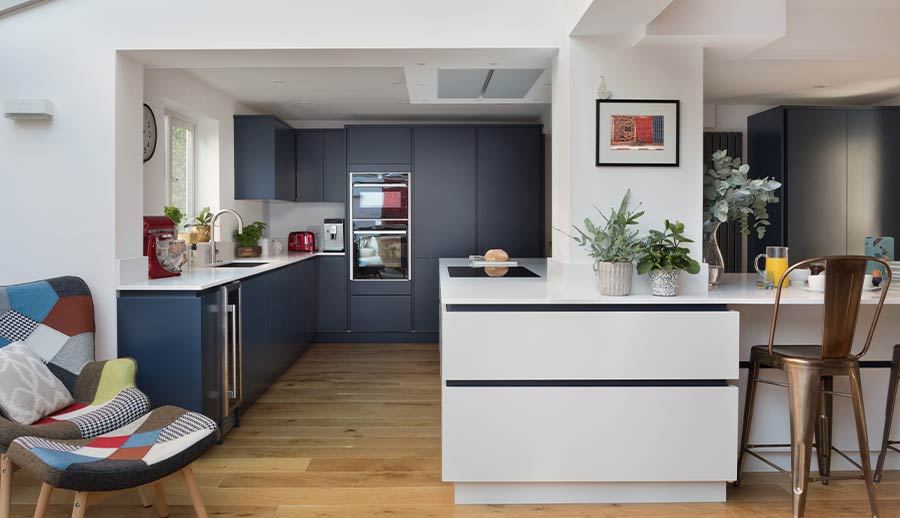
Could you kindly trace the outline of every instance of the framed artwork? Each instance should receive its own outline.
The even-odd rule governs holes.
[[[596,104],[596,166],[679,166],[679,100],[609,100],[597,99]]]

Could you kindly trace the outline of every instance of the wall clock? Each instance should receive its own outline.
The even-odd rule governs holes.
[[[143,104],[143,161],[146,162],[151,159],[155,152],[157,144],[157,126],[155,116],[151,108],[147,104]]]

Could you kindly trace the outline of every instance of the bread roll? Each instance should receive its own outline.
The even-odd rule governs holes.
[[[508,253],[504,250],[500,249],[489,249],[484,255],[484,260],[490,262],[502,262],[509,261],[509,257]]]

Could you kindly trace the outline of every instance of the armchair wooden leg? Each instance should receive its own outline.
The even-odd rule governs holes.
[[[154,483],[155,493],[155,497],[157,510],[161,518],[166,518],[170,515],[167,508],[167,504],[164,491],[164,485],[162,481]]]
[[[153,505],[153,501],[149,493],[149,489],[143,486],[142,487],[138,487],[138,491],[140,496],[143,507],[148,508]]]
[[[35,511],[34,518],[45,518],[50,501],[51,496],[54,488],[49,484],[43,482],[41,489],[39,499]]]
[[[88,505],[88,500],[90,493],[86,492],[78,492],[75,494],[75,498],[73,506],[72,518],[84,518]]]
[[[208,516],[203,500],[198,488],[197,484],[190,465],[182,470],[183,475],[196,513],[198,518],[208,518]]]
[[[12,479],[13,467],[12,462],[5,451],[0,454],[0,518],[9,518],[10,514],[12,485]]]

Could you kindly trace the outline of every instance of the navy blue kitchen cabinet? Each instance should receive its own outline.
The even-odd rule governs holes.
[[[118,340],[120,356],[134,357],[138,362],[138,386],[148,394],[154,407],[162,405],[175,405],[203,413],[222,425],[222,370],[225,342],[220,287],[199,292],[122,292],[118,299]],[[244,412],[307,348],[316,330],[318,286],[318,259],[309,259],[240,281],[240,342],[242,403],[239,411]]]
[[[409,333],[411,329],[411,297],[407,295],[351,295],[350,300],[351,331],[361,333]]]
[[[297,188],[296,183],[296,145],[295,130],[285,122],[272,115],[235,115],[234,120],[235,199],[279,200],[295,201]]]
[[[403,126],[384,126],[373,125],[369,126],[346,126],[347,150],[347,160],[349,164],[358,164],[369,166],[392,164],[411,164],[411,128]]]
[[[439,288],[439,257],[431,258],[416,258],[414,263],[416,275],[414,286],[413,327],[416,332],[439,332],[440,301]]]
[[[324,167],[325,163],[324,144],[324,136],[321,131],[313,130],[297,130],[297,186],[296,201],[303,202],[323,202],[324,186]]]
[[[224,417],[221,410],[222,385],[220,376],[222,335],[218,289],[202,293],[162,292],[123,292],[117,302],[118,328],[118,353],[120,357],[134,357],[138,364],[136,383],[150,398],[152,406],[174,405],[205,414],[222,426]]]
[[[346,256],[319,256],[318,323],[317,327],[319,332],[344,332],[348,330],[347,311],[348,301],[347,297],[348,267]]]
[[[478,127],[477,176],[477,248],[480,254],[491,248],[503,248],[514,258],[544,257],[544,183],[543,138],[540,126],[518,126],[506,127]]]
[[[348,175],[346,161],[346,144],[345,129],[333,129],[331,130],[323,130],[324,150],[324,186],[323,201],[346,203],[348,194]]]
[[[477,136],[475,127],[415,127],[414,132],[414,153],[415,169],[413,175],[413,253],[416,258],[455,257],[465,257],[476,253],[476,164]]]
[[[240,288],[241,317],[242,373],[242,408],[245,409],[258,399],[269,386],[272,361],[271,354],[267,342],[267,276],[263,275],[242,280]]]
[[[346,202],[348,188],[347,179],[345,132],[341,129],[297,130],[297,185],[296,202]]]

